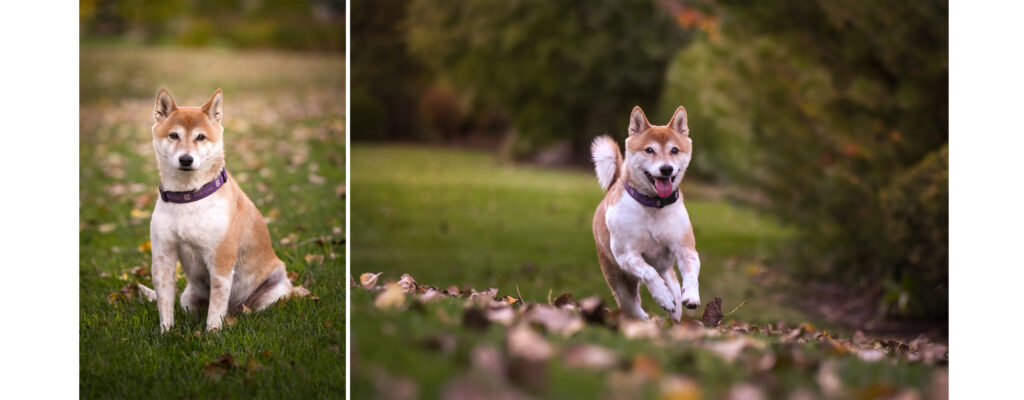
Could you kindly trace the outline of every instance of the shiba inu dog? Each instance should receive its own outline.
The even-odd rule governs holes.
[[[606,135],[592,141],[591,152],[599,184],[607,194],[596,210],[593,222],[593,230],[599,261],[605,278],[621,310],[632,318],[647,319],[647,315],[641,307],[639,284],[644,284],[657,304],[666,310],[674,321],[680,321],[683,306],[693,309],[700,305],[698,282],[700,263],[692,227],[679,190],[679,184],[691,159],[692,149],[685,109],[680,106],[666,126],[651,126],[640,107],[635,107],[630,117],[624,160],[616,141]],[[682,276],[681,286],[672,267],[676,264]]]
[[[151,219],[152,273],[161,331],[166,331],[173,326],[176,263],[180,262],[188,284],[180,296],[181,306],[188,312],[208,307],[206,331],[219,330],[226,314],[246,307],[253,310],[260,310],[291,294],[293,288],[286,274],[285,265],[275,254],[267,227],[261,214],[225,168],[222,90],[218,89],[207,103],[200,107],[178,107],[167,90],[162,89],[157,93],[152,130],[152,139],[160,175],[160,195]]]

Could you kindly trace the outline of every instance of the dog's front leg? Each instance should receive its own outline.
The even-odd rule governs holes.
[[[175,284],[175,268],[177,261],[177,253],[174,245],[168,241],[151,238],[152,248],[152,279],[156,295],[156,300],[160,323],[161,332],[165,332],[173,326],[174,320]]]
[[[636,277],[642,281],[657,304],[667,311],[670,315],[675,313],[675,299],[667,284],[657,270],[646,262],[643,258],[640,253],[633,251],[624,251],[620,254],[614,254],[617,262],[625,272]],[[613,253],[615,253],[615,248],[613,245]]]
[[[226,316],[229,304],[233,278],[235,257],[231,256],[223,257],[212,257],[215,259],[207,263],[210,276],[210,291],[207,322],[206,323],[206,331],[220,330],[223,319]]]
[[[682,282],[683,305],[691,309],[697,309],[700,305],[698,277],[700,270],[700,259],[695,247],[695,238],[694,238],[692,227],[687,229],[681,242],[679,247],[674,251],[677,261],[677,266],[680,271]]]

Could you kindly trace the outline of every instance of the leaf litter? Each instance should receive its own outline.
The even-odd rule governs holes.
[[[726,398],[766,398],[778,381],[768,377],[776,368],[795,368],[810,375],[813,388],[801,388],[789,394],[798,397],[819,394],[844,397],[863,394],[863,388],[843,386],[841,357],[850,357],[870,363],[885,361],[934,365],[937,383],[946,372],[948,346],[921,336],[907,343],[892,339],[871,337],[859,330],[850,338],[841,338],[803,322],[792,329],[784,322],[756,326],[733,318],[722,324],[722,318],[737,311],[746,301],[723,316],[720,296],[706,304],[701,320],[686,319],[676,324],[661,316],[653,315],[647,320],[634,320],[604,305],[599,295],[576,300],[568,292],[547,300],[547,304],[524,301],[522,297],[499,296],[496,288],[480,290],[452,285],[442,288],[417,283],[411,275],[405,273],[396,281],[382,281],[382,273],[364,273],[351,285],[376,293],[374,304],[378,309],[390,311],[423,310],[424,304],[444,300],[463,302],[464,311],[460,322],[451,321],[445,312],[438,311],[437,318],[448,324],[459,323],[470,331],[485,332],[500,326],[504,333],[504,349],[482,344],[472,348],[469,362],[473,365],[467,373],[454,376],[442,389],[442,398],[532,398],[531,393],[542,393],[547,384],[547,363],[554,358],[569,368],[605,372],[608,398],[633,398],[646,384],[655,384],[663,399],[698,399],[703,396],[699,381],[689,376],[666,372],[659,357],[642,354],[627,358],[617,350],[593,343],[558,343],[576,336],[588,326],[607,329],[633,341],[642,341],[667,351],[687,348],[700,349],[721,359],[724,363],[762,377],[752,382],[737,382],[726,392]],[[457,335],[444,334],[427,337],[421,342],[424,348],[451,354],[459,347]],[[403,389],[415,391],[414,381],[402,381],[414,387]],[[388,375],[383,368],[376,366],[378,374]]]

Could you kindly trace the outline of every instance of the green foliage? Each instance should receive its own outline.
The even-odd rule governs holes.
[[[688,107],[695,146],[694,171],[705,176],[749,186],[767,197],[766,207],[781,217],[798,225],[806,233],[808,258],[800,272],[877,288],[878,280],[912,280],[931,289],[947,279],[945,225],[947,210],[945,188],[930,195],[886,189],[901,185],[900,176],[948,142],[947,8],[944,2],[812,2],[732,2],[712,8],[711,15],[722,21],[720,35],[704,35],[677,56],[669,70],[660,112],[666,113],[680,103]],[[945,315],[945,297],[914,292],[912,314],[938,316]],[[944,163],[929,162],[929,180],[947,170]],[[900,188],[907,191],[927,188],[921,185]],[[902,234],[905,229],[932,231]],[[931,256],[915,256],[923,251]]]
[[[83,0],[79,6],[83,41],[107,41],[111,39],[144,44],[169,44],[189,46],[213,46],[224,47],[343,51],[345,47],[344,11],[345,2],[341,0],[279,0],[257,1],[224,0],[194,1],[173,0],[161,1],[122,0]]]
[[[351,20],[352,44],[351,55],[352,113],[360,117],[352,119],[352,140],[386,140],[418,138],[420,134],[419,123],[418,96],[422,86],[424,72],[419,62],[409,56],[404,31],[407,24],[407,0],[385,1],[356,0],[351,3],[355,18]]]
[[[665,65],[687,36],[655,1],[550,2],[539,3],[523,0],[496,2],[474,0],[457,2],[430,0],[416,0],[410,3],[407,36],[409,49],[439,81],[450,84],[463,96],[473,114],[495,109],[508,113],[516,134],[515,155],[523,155],[558,140],[568,140],[577,148],[586,148],[586,142],[598,133],[621,133],[627,125],[628,111],[633,105],[651,106],[661,89]]]

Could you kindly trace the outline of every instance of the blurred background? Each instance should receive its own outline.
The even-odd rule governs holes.
[[[80,2],[80,196],[79,203],[80,273],[80,393],[87,398],[134,397],[144,392],[160,398],[288,395],[309,398],[344,392],[345,272],[345,11],[345,1],[186,1],[88,0]],[[154,94],[162,87],[169,90],[179,106],[200,106],[220,87],[224,90],[224,138],[228,169],[266,219],[276,254],[286,263],[293,284],[306,286],[318,300],[285,301],[263,312],[236,317],[222,335],[202,335],[205,313],[191,314],[176,312],[175,332],[160,336],[155,305],[132,300],[134,283],[151,287],[149,225],[159,182],[152,142]],[[178,273],[178,291],[184,288],[184,276]]]
[[[878,2],[766,2],[681,0],[572,2],[501,1],[353,1],[352,102],[352,139],[357,143],[398,142],[481,149],[515,165],[588,167],[588,142],[601,133],[624,139],[629,109],[639,104],[654,124],[665,124],[678,105],[687,107],[695,150],[686,181],[715,199],[753,209],[793,229],[797,237],[772,257],[795,282],[829,292],[849,288],[859,297],[870,297],[877,312],[889,316],[944,320],[947,312],[948,96],[947,4],[941,1]],[[354,167],[355,173],[369,179],[382,171]],[[599,200],[596,184],[585,189]]]
[[[381,281],[394,281],[407,272],[422,285],[499,290],[499,294],[541,304],[564,292],[580,298],[599,294],[606,304],[615,304],[599,270],[590,227],[594,209],[603,197],[589,164],[589,141],[603,133],[624,141],[631,107],[641,105],[652,123],[665,125],[678,105],[686,106],[695,151],[683,187],[702,259],[701,296],[704,303],[721,296],[726,311],[746,302],[734,315],[747,323],[811,322],[831,332],[850,334],[859,331],[908,337],[923,334],[943,341],[948,331],[948,8],[945,1],[715,1],[693,0],[605,1],[357,1],[352,2],[351,94],[353,275],[382,272]],[[451,328],[429,322],[433,307],[413,317],[377,313],[368,294],[353,290],[353,394],[387,393],[408,376],[418,393],[436,393],[452,373],[466,367],[460,333],[454,360],[423,353],[415,344]],[[573,387],[589,378],[552,371],[547,393],[584,393],[590,387],[603,388],[604,377]],[[903,373],[880,372],[876,365],[844,377],[855,385],[902,376],[894,386],[914,381]],[[704,378],[702,385],[733,380],[737,376],[684,362],[674,366]],[[645,309],[660,313],[644,289]],[[775,385],[800,385],[798,378]]]

